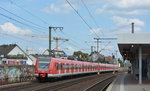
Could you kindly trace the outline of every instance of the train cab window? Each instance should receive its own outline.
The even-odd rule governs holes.
[[[49,67],[51,59],[51,57],[39,57],[38,60],[38,70],[45,71],[47,71]]]
[[[58,71],[58,63],[55,63],[55,66]]]

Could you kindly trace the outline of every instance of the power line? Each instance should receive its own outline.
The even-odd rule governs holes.
[[[66,44],[68,44],[74,46],[75,48],[79,48],[79,45],[74,45],[77,44],[77,42],[67,37],[67,35],[64,34],[64,32],[61,32],[63,34],[64,37],[68,38],[70,40],[70,42],[66,42]],[[74,41],[74,43],[70,43],[71,42]],[[56,33],[57,35],[59,35]],[[74,43],[76,43],[74,44]]]
[[[31,43],[36,45],[38,45],[36,44],[41,45],[41,43],[39,43],[29,40],[27,40],[23,38],[13,35],[12,35],[5,33],[0,33],[0,34],[4,35],[17,39],[25,41],[29,43]]]
[[[76,44],[81,47],[82,46],[84,46],[80,44],[76,41],[72,39],[69,40],[71,40]],[[63,32],[60,32],[66,37],[70,36],[69,35]],[[88,46],[90,45],[85,44]],[[79,47],[78,46],[78,48],[79,48]]]
[[[100,28],[95,19],[88,8],[83,0],[81,0],[82,3],[87,10],[91,18],[97,27]],[[103,31],[101,31],[103,35],[104,35]]]
[[[111,42],[110,40],[104,47],[105,48],[103,48],[98,52],[100,52],[106,48]]]
[[[41,34],[41,31],[37,30],[34,28],[32,27],[35,27],[28,24],[24,23],[13,18],[8,16],[1,13],[0,14],[0,15],[14,21],[26,26],[30,27],[35,30],[40,32]],[[43,33],[45,33],[44,31]]]
[[[69,39],[70,41],[71,42],[66,42],[66,44],[70,45],[78,49],[81,49],[81,46],[84,46],[79,44],[79,43],[72,39],[71,39],[67,37],[70,36],[62,31],[60,32],[64,35],[63,36]],[[56,33],[56,34],[60,36],[60,35]]]
[[[34,17],[35,18],[41,21],[45,24],[48,24],[49,26],[49,23],[37,16],[30,12],[24,8],[20,6],[11,0],[9,0],[11,4],[13,4],[23,10],[27,13]]]
[[[13,13],[8,10],[3,8],[3,7],[0,6],[0,10],[1,9],[17,17],[27,22],[39,27],[44,29],[48,29],[44,27],[37,24],[33,22],[23,18]]]
[[[82,20],[88,27],[90,30],[94,30],[93,29],[86,21],[79,13],[72,5],[68,0],[66,0],[66,1],[76,13]],[[99,37],[95,32],[96,31],[93,31],[96,36]]]

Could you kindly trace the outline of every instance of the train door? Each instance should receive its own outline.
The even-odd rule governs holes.
[[[70,64],[72,65],[71,72],[72,74],[74,71],[74,64]]]
[[[99,63],[98,67],[98,71],[101,71],[101,65]]]
[[[74,72],[76,72],[76,64],[74,64]]]
[[[77,64],[74,64],[75,70],[76,73],[77,71]]]
[[[54,74],[58,74],[58,63],[56,61],[55,65]]]
[[[94,68],[92,67],[94,66],[90,65],[90,71],[94,71],[92,69]]]
[[[80,64],[80,69],[79,67],[81,73],[82,71],[82,64]]]
[[[64,74],[64,63],[61,63],[61,73]]]
[[[87,71],[88,73],[88,65],[86,65]]]
[[[67,69],[66,65],[68,64],[64,63],[64,73],[67,73]]]
[[[78,72],[80,72],[80,64],[78,64]]]
[[[69,64],[67,62],[66,67],[67,67],[66,72],[69,73]]]
[[[72,67],[71,66],[73,65],[69,64],[69,73],[71,73],[71,69]]]
[[[61,74],[61,63],[59,61],[58,66],[58,74]]]
[[[102,72],[103,70],[103,65],[100,65],[100,68]]]
[[[78,72],[78,65],[76,64],[75,68],[76,66],[76,72]]]
[[[80,64],[77,65],[78,72],[80,72],[80,68],[79,70],[80,67]]]
[[[82,69],[81,67],[83,73],[84,71],[84,64],[82,64]]]

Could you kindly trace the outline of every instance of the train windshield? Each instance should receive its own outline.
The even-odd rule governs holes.
[[[49,66],[50,64],[51,58],[49,57],[39,57],[38,60],[38,70],[43,71],[48,71]]]

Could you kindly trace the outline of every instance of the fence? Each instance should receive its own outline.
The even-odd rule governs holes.
[[[29,65],[0,65],[0,85],[2,85],[12,83],[21,82],[35,80],[34,73],[34,66],[32,65],[33,66]]]

